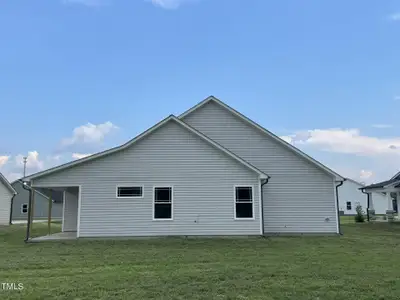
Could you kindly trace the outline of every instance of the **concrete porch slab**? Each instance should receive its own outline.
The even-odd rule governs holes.
[[[70,240],[77,239],[77,233],[75,232],[60,232],[54,234],[43,236],[32,238],[28,241],[33,242],[54,241],[63,240]]]

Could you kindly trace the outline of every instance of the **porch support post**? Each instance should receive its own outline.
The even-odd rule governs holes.
[[[375,212],[373,200],[372,193],[368,192],[367,196],[369,200],[369,207],[366,209],[368,210],[367,213],[369,217],[370,222],[371,221],[374,221],[376,219],[375,216]]]
[[[50,190],[50,193],[48,207],[48,235],[51,235],[51,226],[52,210],[52,190]]]
[[[30,191],[32,196],[31,201],[30,214],[30,218],[28,218],[28,222],[30,222],[30,233],[32,232],[34,216],[35,200],[35,191],[31,186],[31,191]]]
[[[397,204],[397,208],[398,218],[400,221],[400,192],[397,192],[396,202]]]
[[[28,242],[30,238],[31,230],[31,226],[32,208],[32,196],[33,192],[31,188],[28,189],[24,186],[23,188],[27,190],[28,190],[29,196],[28,214],[27,219],[27,230],[26,235],[25,242]]]
[[[394,218],[393,204],[392,200],[391,193],[389,190],[387,193],[386,191],[387,203],[387,209],[386,213],[388,222],[393,222]]]

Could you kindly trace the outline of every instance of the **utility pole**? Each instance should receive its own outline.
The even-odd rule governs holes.
[[[24,167],[23,177],[25,178],[26,174],[26,167],[27,161],[27,157],[25,157],[27,156],[23,157],[23,161]]]

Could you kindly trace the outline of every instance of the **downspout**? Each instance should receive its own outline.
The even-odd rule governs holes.
[[[264,236],[264,220],[263,203],[263,186],[269,182],[269,179],[272,178],[268,176],[265,180],[261,185],[261,201],[260,205],[262,220],[262,236]]]
[[[33,191],[30,187],[28,188],[26,187],[27,185],[24,181],[23,185],[22,185],[25,190],[29,191],[28,211],[27,226],[26,237],[24,241],[27,243],[29,241],[30,235],[31,216],[32,208],[32,195]]]
[[[367,195],[367,220],[369,223],[370,219],[369,215],[370,203],[370,193],[365,192],[364,188],[363,190],[362,188],[361,191],[362,193]]]
[[[339,183],[339,184],[335,186],[336,192],[336,197],[337,213],[337,219],[339,231],[339,235],[342,235],[340,221],[340,215],[339,210],[340,212],[339,203],[339,197],[338,188],[343,185],[343,184],[346,179],[345,179]]]
[[[11,199],[10,215],[9,220],[9,225],[12,225],[12,221],[13,205],[14,198],[16,195],[15,193]]]

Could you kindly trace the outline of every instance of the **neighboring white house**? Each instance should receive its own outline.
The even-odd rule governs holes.
[[[9,225],[10,221],[11,205],[12,198],[16,195],[16,192],[6,178],[0,173],[0,225]]]
[[[400,219],[400,211],[399,207],[400,199],[400,171],[391,178],[387,180],[369,185],[362,188],[366,193],[370,193],[382,192],[386,194],[387,210],[386,212],[389,223],[394,220],[394,214],[397,213],[397,218]],[[374,201],[369,205],[374,208],[376,207],[376,203]]]
[[[216,98],[211,96],[178,117],[171,115],[124,145],[44,171],[25,177],[33,187],[63,191],[64,195],[63,231],[76,232],[76,237],[195,235],[255,235],[307,233],[316,233],[320,234],[339,233],[337,187],[344,178],[241,114]]]
[[[365,186],[360,183],[350,179],[346,179],[343,184],[339,189],[339,207],[340,211],[344,213],[344,215],[355,215],[357,205],[361,205],[365,214],[367,211],[367,194],[361,193],[363,192],[359,189]],[[386,196],[382,193],[376,192],[372,192],[371,196],[374,206],[375,214],[386,214],[387,206],[387,201]]]

